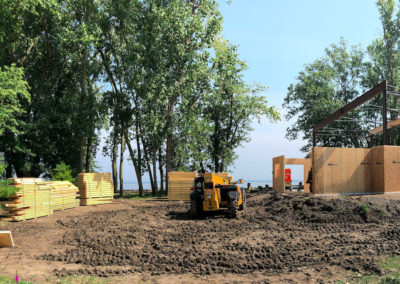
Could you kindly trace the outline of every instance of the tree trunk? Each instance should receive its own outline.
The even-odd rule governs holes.
[[[159,164],[160,181],[160,190],[163,191],[164,191],[164,181],[163,164],[162,151],[162,147],[159,148],[159,154],[158,152],[159,158],[158,156]]]
[[[152,195],[155,196],[154,191],[155,187],[154,186],[152,170],[150,164],[150,158],[149,160],[148,152],[145,146],[145,141],[144,143],[143,135],[140,135],[141,140],[143,147],[143,151],[146,162],[147,167],[149,174],[150,181],[151,185]],[[140,133],[142,133],[140,126],[139,127]]]
[[[139,165],[138,166],[138,161],[135,156],[135,154],[131,146],[129,139],[129,137],[125,131],[125,136],[126,144],[128,147],[129,153],[134,166],[136,175],[137,177],[139,189],[139,196],[143,196],[143,190],[142,177]]]
[[[118,146],[117,138],[118,134],[117,135],[117,130],[114,126],[113,148],[112,149],[112,172],[114,188],[114,192],[117,192],[118,190],[118,181],[117,164]]]
[[[121,138],[120,161],[119,180],[120,184],[120,195],[122,198],[123,194],[124,187],[123,184],[123,163],[124,159],[125,145],[125,135],[124,130],[121,134]]]
[[[166,194],[168,194],[168,173],[172,171],[172,138],[173,140],[172,131],[172,123],[173,103],[171,98],[168,103],[168,109],[166,121],[167,130],[166,151]]]
[[[87,64],[87,54],[86,47],[85,47],[82,52],[82,58],[81,56],[82,64],[82,75],[80,85],[81,90],[80,107],[83,112],[85,97],[86,99],[86,84]],[[81,174],[84,170],[84,134],[83,130],[81,130],[80,149],[80,157],[79,170]]]
[[[92,136],[91,134],[88,138],[86,150],[86,157],[85,168],[85,172],[90,172],[91,168],[91,160],[92,142]]]
[[[142,197],[144,193],[144,191],[142,181],[142,162],[141,151],[139,134],[137,134],[138,132],[138,125],[136,122],[136,142],[138,155],[137,160],[137,165],[139,173],[140,173],[140,177],[138,177],[138,183],[140,178],[140,184],[141,182],[142,186],[139,185],[139,196]]]
[[[153,195],[156,195],[158,190],[157,172],[157,164],[156,166],[157,160],[157,150],[154,146],[153,149],[152,154],[153,162],[152,160],[153,168],[153,172],[154,178],[153,176],[154,188],[155,194]]]

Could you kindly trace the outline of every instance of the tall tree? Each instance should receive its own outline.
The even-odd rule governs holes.
[[[300,150],[305,152],[309,151],[312,145],[312,132],[313,126],[322,120],[328,114],[332,113],[352,100],[360,93],[360,80],[363,67],[363,52],[359,47],[353,46],[349,49],[346,42],[342,39],[339,44],[334,44],[325,50],[326,55],[310,64],[306,65],[304,70],[300,72],[297,78],[297,83],[289,86],[287,95],[285,98],[283,106],[288,110],[286,117],[288,119],[296,118],[297,122],[287,129],[287,138],[291,140],[296,139],[301,132],[303,134],[302,139],[309,142]],[[326,146],[366,146],[367,142],[365,138],[359,137],[361,133],[356,131],[362,129],[366,130],[365,126],[356,121],[352,120],[347,122],[336,122],[330,125],[330,128],[339,130],[317,136],[317,143]],[[362,113],[358,112],[353,112],[349,115],[356,119],[360,119]],[[340,130],[347,130],[341,133]],[[347,132],[353,130],[357,132]]]

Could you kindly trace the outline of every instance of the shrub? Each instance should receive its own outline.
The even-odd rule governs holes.
[[[0,200],[5,200],[9,199],[10,196],[18,191],[18,188],[15,187],[10,185],[10,181],[6,180],[0,180]],[[2,177],[5,170],[7,166],[6,165],[6,164],[0,162],[0,177]]]
[[[361,209],[360,212],[361,215],[365,217],[366,216],[367,216],[369,209],[368,205],[364,204]]]
[[[13,186],[10,186],[10,181],[6,180],[0,180],[0,200],[6,200],[10,198],[10,196],[18,191],[18,188]]]
[[[69,165],[68,165],[63,162],[59,164],[57,164],[55,168],[51,174],[51,179],[54,181],[66,181],[75,182],[75,180],[72,176],[72,171]]]

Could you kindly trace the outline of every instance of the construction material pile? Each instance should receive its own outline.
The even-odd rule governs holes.
[[[80,205],[85,206],[90,205],[101,204],[112,203],[114,192],[114,190],[111,178],[111,173],[82,173],[78,175],[78,180],[77,184],[79,188],[80,198]]]
[[[168,199],[173,200],[190,200],[190,195],[194,180],[198,173],[194,172],[169,172],[168,175]]]
[[[70,182],[66,181],[50,181],[48,182],[43,182],[38,184],[39,189],[48,187],[51,191],[51,209],[54,211],[67,209],[72,208],[79,206],[79,199],[77,199],[77,194],[80,190]]]
[[[10,200],[1,202],[3,208],[7,213],[2,217],[6,217],[9,221],[18,221],[40,217],[41,217],[53,214],[53,210],[51,207],[51,188],[47,187],[43,187],[39,188],[37,184],[43,182],[41,178],[14,178],[9,180],[13,183],[10,185],[17,187],[19,190],[8,199]]]

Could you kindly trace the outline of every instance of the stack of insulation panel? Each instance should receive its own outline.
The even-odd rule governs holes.
[[[78,180],[77,184],[79,188],[80,200],[80,205],[85,206],[90,205],[101,204],[112,203],[113,198],[114,194],[114,190],[111,177],[111,173],[82,173],[78,175]]]
[[[9,221],[18,221],[51,215],[53,211],[51,207],[51,189],[47,187],[38,188],[37,184],[43,182],[42,179],[32,178],[11,178],[12,185],[20,189],[16,193],[12,195],[8,201],[1,202],[3,208],[7,213],[2,217],[6,217]]]
[[[50,188],[51,192],[51,208],[55,211],[67,209],[72,208],[79,206],[79,201],[77,198],[77,194],[80,190],[70,182],[66,181],[50,181],[46,182],[38,183],[38,189]]]
[[[191,189],[193,186],[195,177],[197,176],[197,172],[169,172],[168,175],[168,199],[173,200],[190,200],[190,197]]]

